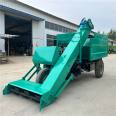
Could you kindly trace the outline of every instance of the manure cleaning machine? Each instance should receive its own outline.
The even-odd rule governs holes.
[[[94,27],[90,19],[86,20],[84,17],[81,22],[79,27],[76,32],[69,33],[56,35],[56,46],[38,47],[36,48],[32,59],[34,66],[19,80],[11,82],[4,88],[3,92],[4,96],[10,93],[15,93],[29,98],[35,100],[40,103],[40,110],[41,110],[55,101],[61,94],[65,88],[70,82],[76,78],[84,71],[91,72],[89,71],[95,70],[95,77],[98,78],[102,77],[104,70],[104,64],[102,58],[107,56],[108,54],[108,40],[107,36],[97,33],[93,32],[92,30]],[[32,82],[32,77],[36,77],[34,82],[33,80]],[[40,64],[43,64],[43,67],[41,68]]]

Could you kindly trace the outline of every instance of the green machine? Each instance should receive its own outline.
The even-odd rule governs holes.
[[[86,20],[87,19],[83,19],[80,24],[79,28],[75,33],[60,34],[56,36],[56,46],[43,47],[39,47],[35,49],[35,52],[32,59],[33,61],[34,66],[19,80],[11,82],[4,88],[3,93],[5,95],[6,95],[13,92],[14,93],[22,95],[31,99],[35,100],[40,103],[40,110],[41,110],[55,101],[61,94],[65,88],[69,83],[80,75],[83,71],[87,71],[88,72],[94,70],[95,70],[95,77],[98,78],[102,77],[104,70],[104,64],[102,58],[107,56],[108,54],[108,40],[107,36],[99,34],[100,33],[91,32],[94,27],[90,19]],[[32,80],[32,77],[35,77],[35,81]],[[43,67],[41,68],[40,64],[43,64]]]

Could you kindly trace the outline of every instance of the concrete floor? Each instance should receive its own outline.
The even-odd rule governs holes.
[[[4,87],[8,82],[13,81],[22,77],[25,72],[32,66],[31,57],[14,57],[10,58],[10,63],[8,64],[0,64],[0,116],[78,116],[115,116],[116,114],[116,55],[110,55],[110,56],[104,59],[105,66],[105,70],[103,78],[99,79],[94,78],[94,74],[93,72],[89,73],[85,73],[77,80],[71,83],[65,90],[59,99],[54,103],[48,107],[42,112],[39,111],[39,104],[35,102],[20,96],[12,94],[5,96],[2,95],[2,91]]]

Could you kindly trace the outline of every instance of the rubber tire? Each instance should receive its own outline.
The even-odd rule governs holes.
[[[103,76],[104,70],[104,64],[102,59],[98,60],[95,64],[95,77],[97,78],[101,78]]]
[[[45,68],[41,69],[37,75],[36,79],[36,83],[41,83],[42,84],[44,82],[48,75],[50,71],[50,69],[48,68]]]

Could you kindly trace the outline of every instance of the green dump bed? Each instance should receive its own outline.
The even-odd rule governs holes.
[[[108,40],[107,36],[97,33],[93,32],[91,32],[91,33],[86,41],[82,50],[82,60],[86,60],[91,61],[95,60],[100,59],[103,57],[106,57],[108,54]],[[70,42],[72,37],[73,37],[75,33],[69,33],[67,34],[60,34],[56,36],[58,46],[65,46]]]

